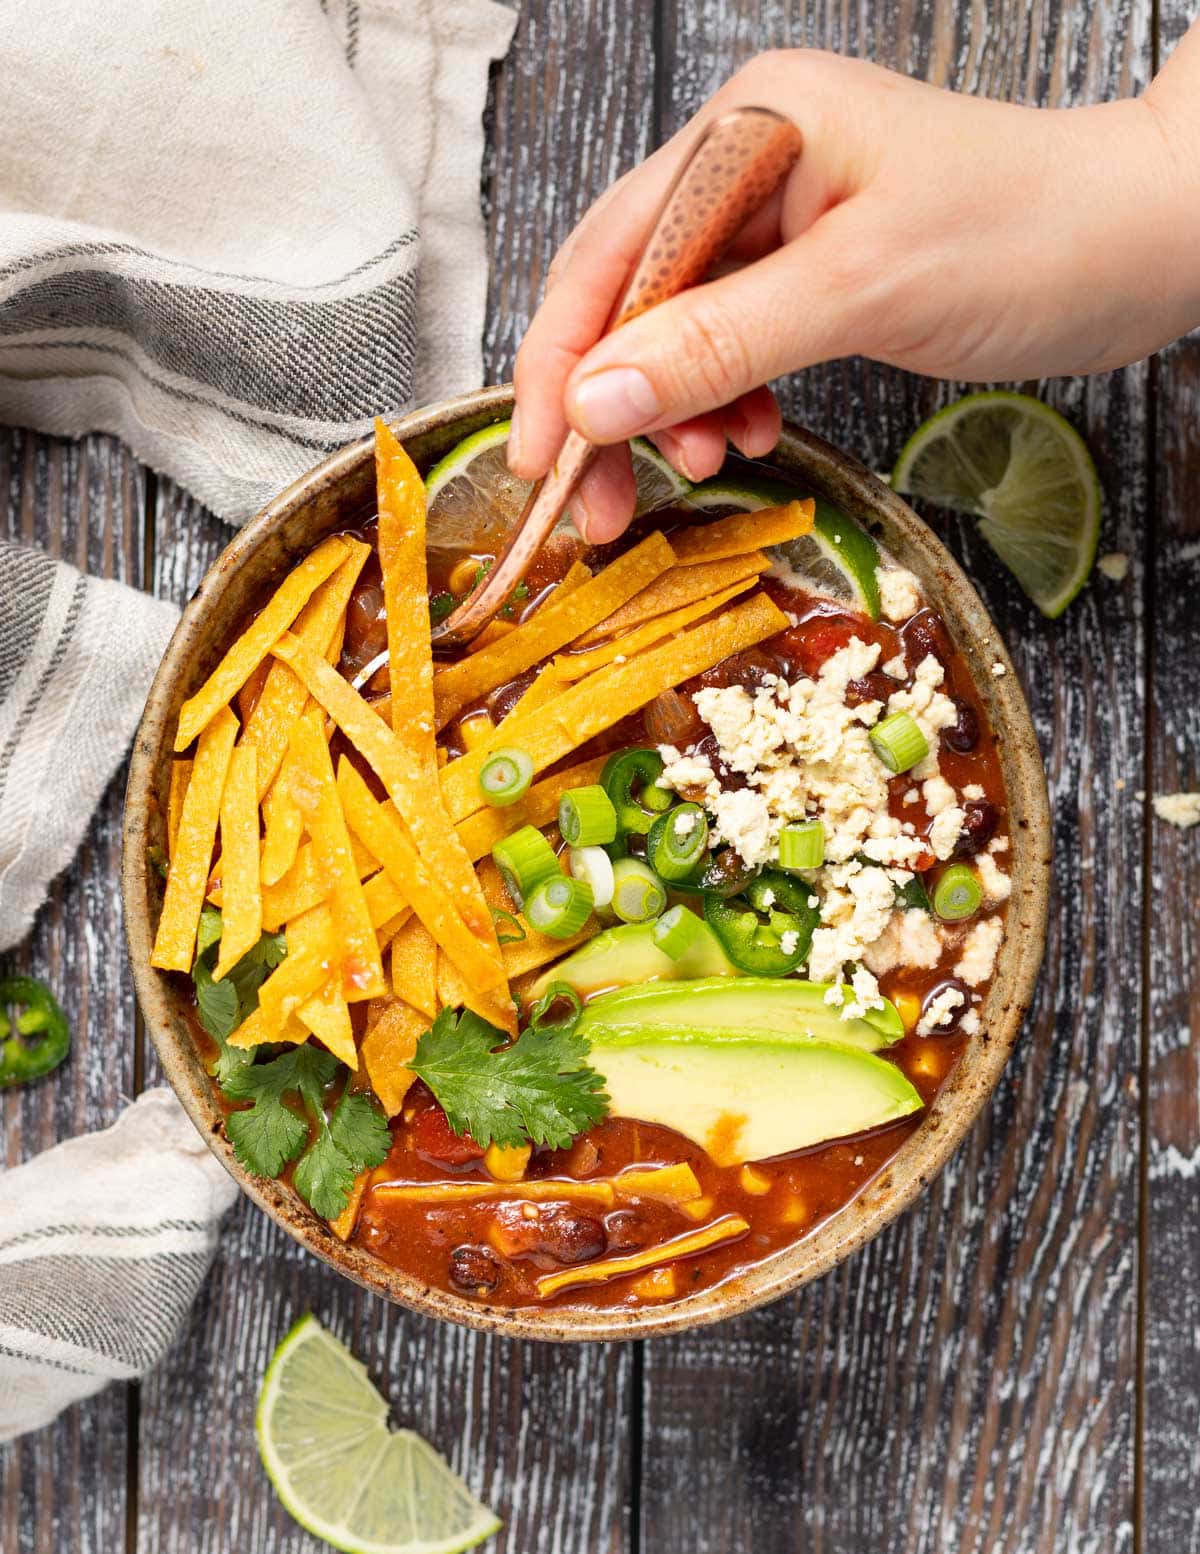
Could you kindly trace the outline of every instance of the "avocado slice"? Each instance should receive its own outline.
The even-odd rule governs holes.
[[[868,1011],[862,1018],[842,1019],[838,1008],[826,1002],[829,985],[790,978],[744,977],[735,980],[712,978],[676,983],[650,982],[609,992],[590,1001],[581,1015],[578,1031],[594,1042],[602,1030],[606,1041],[614,1042],[652,1038],[697,1042],[713,1037],[736,1040],[764,1037],[773,1040],[826,1042],[872,1052],[899,1040],[906,1032],[896,1008],[886,1000],[883,1009]]]
[[[742,973],[730,962],[712,929],[700,919],[701,933],[690,948],[676,961],[659,949],[653,939],[654,922],[623,925],[602,931],[586,944],[546,970],[536,982],[529,997],[538,999],[553,982],[564,982],[585,998],[616,988],[662,980],[739,977]]]
[[[611,1044],[602,1030],[592,1037],[590,1063],[603,1075],[613,1114],[668,1126],[703,1147],[720,1166],[781,1155],[891,1123],[922,1109],[921,1097],[898,1066],[868,1052],[826,1042],[796,1042],[785,1039],[730,1039],[708,1032],[689,1041],[660,1039],[657,1032],[630,1040],[627,1033]]]

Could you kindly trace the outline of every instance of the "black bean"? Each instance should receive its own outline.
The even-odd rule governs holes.
[[[464,1244],[456,1248],[451,1254],[449,1266],[450,1279],[456,1288],[465,1293],[476,1295],[490,1294],[497,1288],[501,1278],[501,1268],[495,1255],[486,1248]]]
[[[980,733],[980,724],[978,716],[970,704],[960,698],[955,698],[957,717],[955,723],[941,730],[941,742],[947,750],[964,755],[975,749],[979,741]]]
[[[932,656],[945,666],[953,653],[950,640],[942,619],[931,610],[926,609],[914,616],[902,629],[900,635],[908,662],[914,670],[928,656]]]
[[[753,647],[742,652],[732,655],[697,677],[698,683],[706,687],[727,687],[738,685],[752,692],[780,675],[781,663],[761,648]]]
[[[964,807],[964,823],[954,850],[953,857],[959,859],[973,857],[985,848],[996,832],[999,816],[995,806],[986,800],[971,800]]]
[[[578,1264],[598,1256],[605,1250],[606,1242],[604,1227],[594,1218],[565,1208],[542,1215],[538,1228],[539,1233],[537,1249],[562,1264]]]
[[[613,1252],[639,1250],[648,1244],[652,1236],[651,1229],[637,1212],[625,1208],[609,1214],[604,1221],[609,1247]]]

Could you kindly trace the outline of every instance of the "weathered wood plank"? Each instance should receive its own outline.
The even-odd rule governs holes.
[[[425,1433],[506,1521],[494,1548],[514,1554],[619,1554],[628,1548],[633,1360],[629,1349],[561,1349],[489,1339],[400,1311],[346,1283],[300,1250],[246,1202],[229,1216],[214,1270],[179,1347],[142,1393],[136,1546],[150,1554],[223,1554],[232,1547],[295,1554],[319,1547],[280,1508],[259,1466],[253,1440],[253,1403],[268,1357],[293,1320],[311,1309],[351,1345],[393,1404],[396,1419]],[[486,359],[490,379],[506,377],[551,255],[583,206],[647,148],[653,73],[648,30],[629,27],[629,7],[616,0],[584,5],[526,3],[512,52],[497,76],[489,112],[493,131],[485,192],[493,263]],[[164,484],[157,521],[158,586],[178,599],[188,596],[222,540],[220,527]]]
[[[1139,564],[1120,591],[1100,579],[1058,625],[1042,621],[967,527],[940,520],[1014,651],[1046,755],[1056,822],[1057,881],[1046,967],[1023,1043],[987,1115],[926,1199],[848,1265],[790,1301],[717,1330],[650,1345],[647,1356],[640,1541],[646,1549],[738,1550],[938,1554],[946,1551],[1114,1550],[1133,1547],[1138,1179],[1139,829],[1118,784],[1135,785],[1142,740]],[[1145,79],[1147,10],[1115,17],[1108,9],[903,4],[867,9],[710,3],[694,7],[666,0],[665,131],[670,132],[750,52],[776,44],[816,43],[871,57],[946,85],[1028,101],[1064,103],[1131,89]],[[789,413],[886,468],[913,426],[950,392],[854,361],[803,374],[784,393]],[[1133,551],[1146,495],[1145,371],[1137,369],[1086,385],[1053,385],[1048,395],[1083,427],[1098,458],[1109,504],[1104,545]]]
[[[1200,939],[1197,928],[1200,831],[1178,832],[1148,810],[1152,794],[1200,790],[1200,643],[1194,601],[1200,581],[1200,521],[1196,509],[1196,471],[1200,464],[1195,408],[1200,401],[1200,341],[1193,337],[1167,350],[1156,366],[1157,507],[1145,535],[1150,575],[1146,622],[1154,640],[1149,705],[1146,899],[1155,924],[1147,942],[1146,1242],[1143,1318],[1144,1346],[1144,1546],[1149,1554],[1197,1554],[1200,1549],[1200,1438],[1195,1427],[1200,1384],[1200,1296],[1192,1273],[1200,1264],[1200,1225],[1195,1211],[1200,1174]],[[1159,51],[1164,60],[1193,19],[1186,6],[1170,2],[1159,11]]]
[[[69,1137],[113,1123],[134,1088],[134,998],[123,943],[118,892],[121,812],[125,775],[122,769],[109,786],[74,862],[54,884],[26,942],[3,957],[4,968],[32,973],[51,985],[73,1022],[73,1050],[65,1066],[45,1082],[0,1093],[0,1160],[10,1167]],[[139,465],[112,439],[97,436],[73,445],[29,432],[0,428],[0,534],[40,547],[91,573],[142,586],[145,489]],[[0,1547],[15,1554],[110,1550],[124,1545],[128,1389],[114,1387],[68,1411],[44,1433],[0,1450]]]

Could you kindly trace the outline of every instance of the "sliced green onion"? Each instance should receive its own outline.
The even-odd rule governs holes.
[[[532,927],[546,936],[559,939],[571,938],[583,925],[592,911],[593,901],[591,889],[584,881],[559,874],[557,878],[544,879],[527,898],[524,909],[526,917]]]
[[[497,749],[483,764],[478,779],[480,789],[487,802],[496,807],[506,807],[520,799],[529,788],[534,772],[534,761],[526,751],[513,747]]]
[[[616,916],[624,922],[644,922],[658,916],[666,905],[667,897],[666,889],[661,879],[641,860],[631,857],[615,861],[613,865],[614,879],[614,892],[611,905]]]
[[[779,840],[779,866],[785,870],[794,871],[816,868],[823,864],[825,849],[825,827],[819,819],[786,825],[781,830]]]
[[[912,715],[906,711],[899,711],[888,716],[871,729],[869,737],[876,754],[891,773],[899,773],[907,771],[921,762],[929,753],[928,742]]]
[[[946,921],[961,921],[974,915],[981,905],[983,896],[982,888],[974,871],[965,864],[953,864],[943,870],[934,886],[932,901],[936,915]]]
[[[704,930],[701,920],[692,912],[682,905],[676,905],[663,914],[654,926],[652,935],[655,946],[673,960],[677,960],[693,946]]]
[[[612,843],[617,836],[617,815],[612,801],[602,785],[594,784],[565,791],[559,800],[558,823],[563,839],[570,847],[579,848]]]
[[[605,908],[611,903],[614,889],[613,863],[605,849],[601,845],[581,848],[572,848],[569,854],[570,871],[572,876],[587,883],[592,890],[594,908]]]
[[[702,807],[694,803],[684,803],[659,816],[652,824],[647,836],[646,851],[647,860],[661,878],[670,881],[687,879],[707,852],[708,838],[707,818]]]
[[[655,816],[669,809],[676,799],[676,794],[656,784],[665,766],[661,756],[653,749],[639,748],[619,752],[610,757],[602,770],[600,780],[615,807],[619,832],[644,835],[648,832]]]
[[[531,825],[527,825],[493,845],[492,856],[506,888],[518,910],[522,909],[526,901],[539,883],[562,873],[554,851],[541,831]]]
[[[542,996],[530,1008],[528,1016],[528,1027],[536,1031],[563,1025],[573,1027],[582,1011],[582,1001],[576,990],[567,983],[556,981],[551,983]],[[558,1005],[566,1005],[566,1012],[555,1019],[546,1018]]]
[[[497,940],[500,945],[522,942],[527,936],[524,928],[514,914],[505,909],[492,906],[490,909],[493,922],[497,930]]]

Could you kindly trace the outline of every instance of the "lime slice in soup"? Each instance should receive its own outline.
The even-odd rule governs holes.
[[[779,549],[792,572],[791,582],[810,592],[839,600],[877,620],[880,606],[876,570],[879,564],[879,551],[873,539],[847,516],[819,497],[813,531]],[[683,505],[710,512],[754,511],[800,499],[806,495],[780,482],[738,477],[719,477],[697,486],[686,495]]]
[[[923,424],[904,447],[891,478],[894,489],[979,518],[979,531],[1013,573],[1025,592],[1049,618],[1059,616],[1080,590],[1092,569],[1099,537],[1100,487],[1095,465],[1082,438],[1058,412],[1033,397],[1006,391],[988,391],[964,397]]]
[[[505,532],[522,510],[530,489],[530,483],[514,477],[507,467],[506,448],[511,422],[504,421],[480,430],[463,440],[430,470],[425,483],[431,541],[441,546],[479,545],[490,536]],[[640,515],[672,503],[692,488],[650,443],[639,437],[630,444],[638,493],[636,513]]]
[[[280,1344],[268,1368],[259,1397],[256,1424],[259,1452],[272,1483],[285,1507],[305,1529],[348,1554],[460,1554],[496,1532],[501,1523],[475,1499],[442,1458],[415,1432],[388,1429],[386,1402],[369,1380],[364,1366],[309,1314],[297,1322]]]

